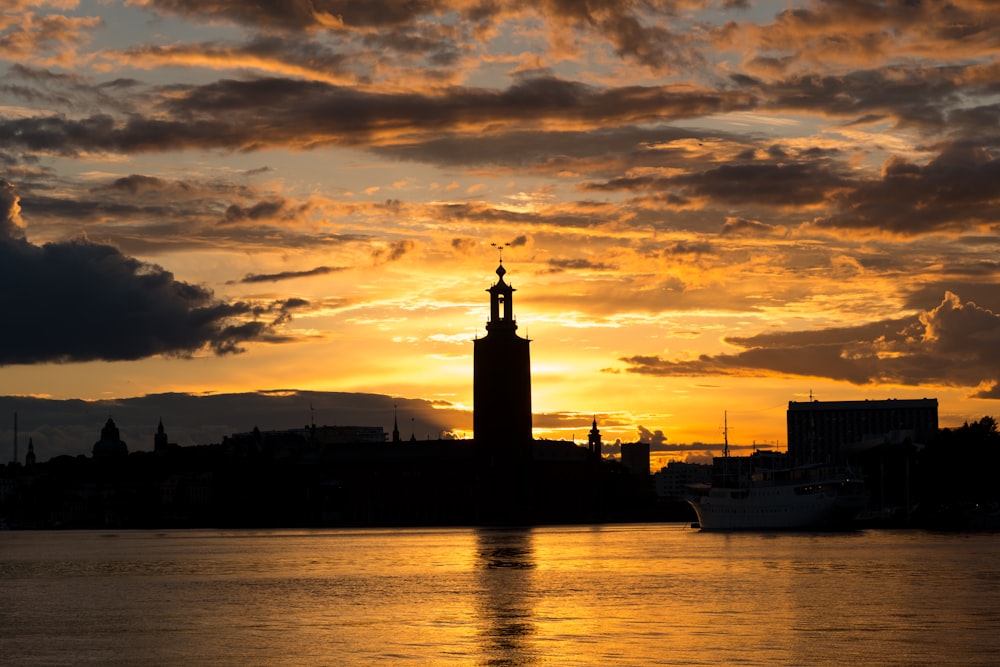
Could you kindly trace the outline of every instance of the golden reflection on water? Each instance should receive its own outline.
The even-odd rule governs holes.
[[[481,632],[486,665],[530,665],[538,663],[537,652],[528,640],[537,632],[534,617],[534,579],[536,566],[532,545],[532,535],[529,529],[483,529],[476,532],[477,570],[481,594],[476,613],[483,626]]]
[[[161,533],[0,533],[0,627],[0,661],[5,665],[208,665],[213,666],[522,665],[781,664],[826,665],[995,664],[1000,647],[1000,534],[954,535],[883,531],[830,535],[705,534],[677,525],[551,527],[519,530],[453,529],[306,531],[168,531]]]

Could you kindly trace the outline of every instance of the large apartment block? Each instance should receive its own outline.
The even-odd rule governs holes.
[[[919,444],[927,444],[938,429],[938,400],[926,399],[819,402],[789,402],[787,413],[788,452],[794,464],[821,463],[838,463],[851,454],[876,445],[908,441]]]

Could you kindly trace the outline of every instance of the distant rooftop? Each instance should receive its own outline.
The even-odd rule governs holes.
[[[882,410],[892,408],[898,409],[907,408],[921,408],[936,407],[938,403],[937,398],[924,398],[920,399],[898,399],[839,401],[789,401],[788,411],[827,410]]]

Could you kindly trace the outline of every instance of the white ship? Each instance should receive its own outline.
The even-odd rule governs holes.
[[[754,472],[742,480],[736,479],[727,484],[713,485],[701,494],[691,497],[687,500],[695,510],[700,527],[705,530],[802,529],[833,529],[849,527],[866,504],[868,496],[860,479],[852,478],[848,473],[820,466]]]
[[[788,467],[787,454],[778,452],[760,451],[746,457],[729,457],[728,442],[723,456],[713,459],[712,485],[696,490],[687,500],[696,512],[699,526],[704,530],[743,530],[766,529],[782,530],[833,529],[849,527],[867,503],[868,497],[862,480],[847,469],[823,465]]]

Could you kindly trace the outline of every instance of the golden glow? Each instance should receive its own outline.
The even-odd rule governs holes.
[[[83,237],[162,268],[178,281],[210,290],[218,303],[255,305],[247,319],[276,324],[238,354],[215,356],[206,348],[131,361],[5,365],[0,376],[0,393],[90,399],[164,392],[228,392],[292,388],[369,392],[416,398],[444,397],[460,410],[472,406],[472,341],[483,333],[497,258],[492,242],[510,243],[503,254],[520,334],[531,339],[536,437],[581,437],[596,413],[607,443],[661,430],[667,445],[720,442],[720,416],[728,410],[736,441],[784,444],[786,403],[815,391],[822,400],[937,396],[944,426],[991,413],[1000,371],[993,352],[1000,319],[995,148],[981,136],[995,124],[991,95],[1000,74],[991,40],[998,24],[990,3],[969,0],[914,6],[912,18],[813,0],[772,3],[692,3],[682,12],[631,3],[490,3],[488,8],[461,0],[399,6],[388,16],[295,12],[274,16],[254,3],[89,3],[20,0],[0,13],[0,59],[11,65],[3,114],[13,163],[0,176],[10,186],[5,231],[38,246]],[[654,456],[683,458],[687,450],[667,449]],[[154,20],[158,33],[136,30]]]

